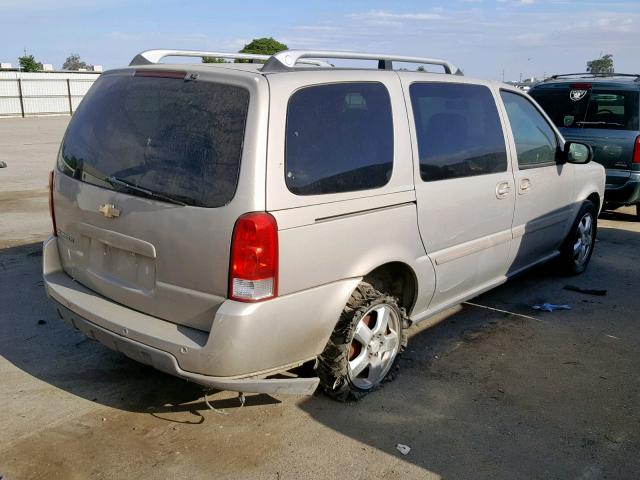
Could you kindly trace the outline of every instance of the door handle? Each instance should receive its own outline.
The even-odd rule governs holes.
[[[524,194],[528,193],[531,189],[531,183],[530,179],[526,178],[522,178],[519,182],[518,193],[520,194]]]
[[[504,181],[497,184],[495,192],[498,199],[504,199],[508,197],[510,192],[511,187],[509,182],[508,181]]]

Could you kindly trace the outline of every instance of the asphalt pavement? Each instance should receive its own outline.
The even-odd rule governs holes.
[[[230,392],[215,392],[208,397],[215,411],[206,406],[201,388],[143,366],[84,337],[61,322],[48,303],[41,283],[41,241],[50,231],[45,188],[67,117],[0,120],[0,157],[9,167],[0,170],[0,460],[0,477],[7,479],[157,478],[162,479],[335,479],[636,479],[640,477],[640,321],[639,269],[640,227],[628,209],[602,215],[595,253],[586,274],[570,278],[559,276],[550,265],[539,268],[442,315],[443,322],[432,328],[413,327],[398,378],[356,404],[339,404],[320,394],[310,397],[249,395],[244,408]],[[546,302],[571,305],[571,310],[546,313],[533,310],[532,305]],[[603,297],[564,289],[568,285],[607,291]],[[397,450],[398,443],[411,447],[406,456]]]

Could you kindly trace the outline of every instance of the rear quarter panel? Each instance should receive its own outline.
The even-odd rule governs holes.
[[[372,71],[308,71],[269,76],[271,99],[267,168],[267,208],[278,221],[280,250],[279,294],[284,295],[344,279],[364,276],[377,267],[389,262],[403,262],[411,268],[418,283],[418,296],[414,304],[414,311],[425,310],[434,290],[435,280],[433,268],[421,242],[417,224],[411,144],[409,135],[408,120],[400,82],[396,72]],[[295,195],[288,190],[285,181],[285,131],[288,100],[293,92],[307,86],[341,82],[374,82],[381,82],[387,89],[391,99],[394,134],[394,160],[393,171],[388,183],[380,188],[345,193],[304,196]]]

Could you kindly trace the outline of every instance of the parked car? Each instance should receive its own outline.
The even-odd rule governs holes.
[[[565,141],[549,119],[529,97],[511,86],[466,78],[451,63],[441,60],[360,53],[287,51],[268,57],[213,52],[149,51],[138,55],[129,67],[105,72],[93,85],[69,123],[51,179],[51,210],[55,233],[44,243],[44,284],[60,317],[92,338],[132,358],[166,372],[209,387],[244,392],[312,394],[318,385],[339,400],[358,398],[392,377],[407,340],[405,328],[500,284],[523,270],[556,257],[568,273],[582,273],[591,258],[604,189],[604,169],[592,162],[589,146]],[[157,64],[166,55],[256,58],[267,63]],[[322,58],[379,59],[379,69],[331,68],[308,60]],[[440,65],[443,74],[392,70],[394,61]],[[306,364],[313,366],[317,376],[276,375]]]
[[[556,75],[535,86],[529,93],[544,109],[566,139],[586,143],[592,147],[595,161],[603,165],[606,169],[605,208],[617,208],[623,205],[636,205],[636,218],[640,221],[640,75],[608,74],[583,74]]]

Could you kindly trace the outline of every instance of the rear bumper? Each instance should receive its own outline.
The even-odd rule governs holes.
[[[618,185],[606,185],[604,199],[606,203],[617,204],[633,204],[640,203],[640,172],[632,172],[629,176],[628,172],[624,172],[624,176],[629,178],[625,182]],[[607,177],[615,176],[615,171],[607,170]]]
[[[43,275],[45,287],[59,314],[66,322],[107,346],[136,360],[176,376],[213,388],[243,392],[312,394],[318,384],[318,378],[273,379],[265,377],[287,370],[314,358],[322,351],[346,302],[360,279],[350,279],[258,303],[224,302],[215,315],[210,333],[175,324],[130,309],[97,294],[75,281],[62,270],[56,237],[50,237],[43,246]]]
[[[318,378],[262,378],[258,377],[240,378],[215,377],[184,371],[178,364],[175,356],[163,351],[130,339],[100,327],[79,316],[54,300],[59,315],[69,325],[111,349],[117,351],[138,362],[149,365],[161,371],[214,389],[253,393],[282,394],[312,395],[316,389],[319,382]]]

